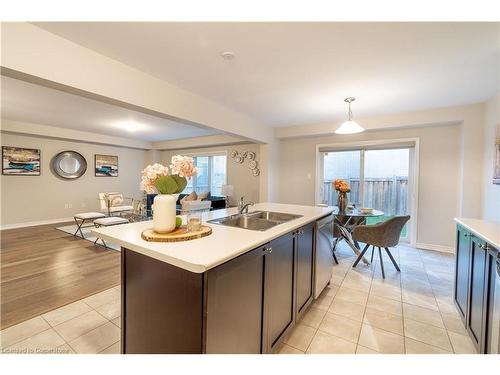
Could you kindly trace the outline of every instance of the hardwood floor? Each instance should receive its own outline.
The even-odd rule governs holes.
[[[76,238],[54,228],[67,224],[65,223],[0,231],[1,243],[0,260],[1,268],[0,289],[1,295],[0,314],[0,330],[10,326],[120,284],[120,253],[113,250],[107,250],[99,246],[94,246],[92,242]]]

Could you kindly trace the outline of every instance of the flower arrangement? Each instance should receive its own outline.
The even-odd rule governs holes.
[[[178,155],[174,155],[171,160],[170,169],[162,164],[156,163],[152,165],[148,165],[142,172],[141,185],[141,189],[149,193],[172,194],[177,194],[183,191],[187,184],[187,179],[196,175],[197,169],[194,165],[194,161],[192,157]]]
[[[340,179],[336,179],[333,181],[333,185],[336,191],[344,193],[346,193],[350,192],[350,185],[344,180]]]

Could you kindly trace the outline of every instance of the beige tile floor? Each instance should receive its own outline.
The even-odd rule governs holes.
[[[454,256],[450,254],[421,250],[402,245],[391,251],[400,265],[401,273],[397,272],[387,256],[383,254],[384,267],[386,275],[384,280],[381,275],[380,266],[377,252],[371,266],[366,266],[361,263],[355,268],[351,268],[355,258],[351,250],[343,245],[338,251],[339,265],[334,266],[330,286],[325,289],[320,297],[312,303],[300,322],[284,341],[278,353],[289,354],[375,354],[379,353],[396,354],[450,354],[455,353],[466,354],[477,353],[467,334],[453,302],[453,284]]]
[[[392,251],[400,265],[401,273],[396,272],[388,258],[384,257],[386,278],[382,280],[377,253],[371,266],[359,265],[353,269],[354,254],[343,245],[338,251],[339,265],[334,266],[331,283],[311,306],[281,347],[278,353],[289,354],[318,353],[331,354],[351,354],[402,353],[414,354],[435,353],[476,353],[473,345],[464,328],[452,300],[454,259],[452,255],[400,246]],[[115,287],[8,328],[0,332],[0,345],[3,353],[98,353],[115,354],[120,352],[120,287]]]
[[[94,354],[98,353],[115,354],[120,354],[120,286],[104,291],[36,317],[0,331],[0,347],[2,353],[49,354]]]

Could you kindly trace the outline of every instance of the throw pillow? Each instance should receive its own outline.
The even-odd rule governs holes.
[[[122,205],[123,203],[123,195],[121,194],[109,194],[108,197],[110,207],[117,207]]]
[[[198,200],[203,200],[207,199],[210,195],[210,191],[206,191],[208,192],[203,192],[198,195]]]
[[[194,191],[180,200],[181,205],[183,202],[188,201],[193,201],[198,199],[197,195],[195,191]]]

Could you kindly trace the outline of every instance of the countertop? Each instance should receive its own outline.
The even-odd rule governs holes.
[[[142,254],[192,272],[202,273],[259,246],[333,212],[333,207],[322,207],[280,204],[274,203],[259,203],[249,208],[249,212],[262,210],[304,215],[299,218],[276,226],[265,231],[255,231],[231,227],[210,223],[213,232],[210,236],[185,242],[171,243],[147,242],[141,238],[142,231],[152,227],[152,221],[147,221],[118,225],[105,228],[93,229],[93,234],[113,243]],[[237,213],[237,208],[229,208],[204,213],[202,219],[204,223],[208,220],[228,216]],[[184,224],[187,218],[183,217]]]
[[[482,220],[478,219],[462,218],[455,218],[456,222],[472,232],[487,242],[492,246],[500,250],[500,222]]]

